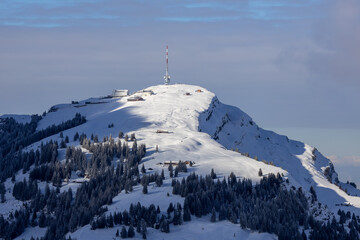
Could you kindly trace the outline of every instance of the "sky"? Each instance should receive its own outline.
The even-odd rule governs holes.
[[[360,185],[360,139],[360,24],[360,0],[222,0],[208,1],[120,0],[1,0],[0,5],[0,115],[7,113],[26,114],[42,113],[55,104],[110,94],[113,89],[127,89],[134,91],[153,85],[162,84],[165,71],[165,46],[169,45],[169,70],[172,83],[184,83],[202,86],[216,93],[220,101],[238,107],[250,115],[260,126],[316,146],[322,153],[333,161],[341,179],[353,181]]]

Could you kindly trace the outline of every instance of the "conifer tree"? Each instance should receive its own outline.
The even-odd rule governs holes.
[[[143,194],[147,194],[148,192],[147,185],[146,183],[143,187],[143,191],[142,189]]]
[[[184,207],[184,211],[183,218],[184,222],[191,221],[191,217],[189,209]]]
[[[3,182],[1,182],[0,185],[0,189],[1,199],[1,203],[4,203],[6,201],[5,196],[6,190],[5,186]]]
[[[128,230],[128,238],[133,238],[135,236],[135,232],[133,227],[131,224]]]
[[[162,180],[165,180],[164,171],[162,168],[161,175]]]
[[[142,164],[141,172],[144,174],[145,172],[146,174],[146,170],[144,164]]]
[[[123,138],[124,135],[122,131],[120,131],[118,135],[119,138]]]
[[[163,216],[160,221],[160,231],[163,232],[168,233],[170,232],[169,223],[164,216]]]
[[[156,178],[156,183],[157,187],[159,187],[163,184],[163,180],[161,176],[162,175],[158,175]]]
[[[80,133],[76,132],[73,139],[75,141],[79,140],[79,134]]]
[[[15,183],[16,179],[15,172],[12,174],[11,181],[13,183]]]
[[[170,173],[169,174],[172,179],[174,175],[173,170],[173,165],[171,161],[170,160],[170,164],[168,168],[168,169]]]
[[[146,238],[147,229],[146,222],[144,219],[141,219],[140,224],[141,222],[141,233],[143,237],[145,235]]]
[[[175,169],[174,177],[178,177],[178,171],[179,173],[177,166]]]
[[[136,138],[135,137],[135,133],[132,133],[130,136],[130,141],[134,141]]]
[[[120,238],[127,238],[128,234],[126,229],[124,225],[121,230],[120,236],[122,237]]]
[[[212,208],[211,218],[211,222],[216,222],[216,214],[215,207]]]

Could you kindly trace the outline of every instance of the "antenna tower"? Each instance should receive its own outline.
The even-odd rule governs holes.
[[[165,85],[168,85],[170,82],[170,75],[168,73],[168,46],[166,46],[166,73],[164,77],[165,83]]]

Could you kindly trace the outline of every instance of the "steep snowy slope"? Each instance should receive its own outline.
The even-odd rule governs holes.
[[[271,162],[276,166],[280,167],[289,173],[289,178],[294,185],[308,190],[312,185],[317,192],[319,201],[325,204],[335,213],[341,205],[353,205],[352,210],[358,213],[360,205],[360,198],[351,196],[347,194],[336,185],[343,185],[339,181],[333,165],[330,160],[326,158],[315,148],[303,143],[289,139],[285,136],[279,135],[273,132],[262,129],[245,113],[239,109],[228,105],[223,104],[214,96],[208,109],[201,114],[199,120],[199,130],[207,133],[215,140],[224,146],[228,149],[235,149],[242,153],[246,153],[260,161]]]

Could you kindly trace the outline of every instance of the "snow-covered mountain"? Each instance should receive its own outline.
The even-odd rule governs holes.
[[[86,117],[88,122],[62,132],[71,139],[69,145],[79,146],[79,141],[71,141],[76,132],[99,136],[99,140],[110,135],[117,141],[119,131],[129,134],[136,133],[137,144],[146,143],[147,153],[142,161],[150,172],[161,172],[166,161],[190,161],[195,163],[188,171],[206,176],[213,168],[220,178],[227,176],[232,172],[240,178],[248,178],[255,182],[259,182],[261,178],[258,173],[260,168],[264,175],[271,173],[279,173],[289,181],[288,187],[302,188],[309,195],[310,186],[315,189],[319,202],[323,204],[323,211],[319,218],[329,219],[340,209],[360,215],[360,197],[348,195],[343,189],[349,188],[353,194],[359,194],[357,189],[338,181],[337,174],[330,160],[324,157],[316,148],[261,128],[245,113],[235,107],[223,104],[218,99],[215,94],[202,87],[179,84],[153,86],[127,97],[115,98],[92,98],[82,101],[53,106],[50,112],[39,122],[37,130],[45,129],[54,124],[56,125],[73,118],[77,112]],[[172,229],[171,239],[196,239],[200,236],[210,239],[231,239],[235,237],[243,239],[276,239],[276,235],[252,232],[240,228],[227,222],[223,222],[212,225],[208,220],[198,219]],[[128,209],[130,204],[139,201],[144,205],[155,203],[165,210],[170,202],[184,202],[180,196],[172,194],[171,179],[167,177],[162,188],[149,187],[149,194],[143,195],[141,186],[136,186],[131,194],[120,193],[108,207],[108,213]],[[90,230],[90,226],[86,225],[70,235],[79,239],[113,239],[115,229]],[[37,227],[26,230],[18,239],[44,235],[44,231]],[[169,236],[155,230],[149,230],[148,239],[170,238]],[[77,183],[64,183],[61,190],[76,189]],[[61,141],[59,133],[42,140],[44,142],[52,140]],[[65,150],[59,150],[58,158],[61,162],[65,157]],[[41,141],[28,146],[27,150],[39,148]],[[12,205],[16,200],[8,192],[6,197]],[[141,96],[144,101],[127,101],[135,96]],[[12,184],[9,178],[6,182],[6,188],[11,188]],[[18,172],[17,178],[29,176]],[[8,214],[7,210],[2,207],[1,214]],[[179,173],[180,178],[190,173]]]
[[[338,209],[337,205],[350,205],[354,206],[353,210],[357,212],[360,206],[359,197],[350,196],[338,187],[340,186],[353,190],[353,194],[359,196],[359,191],[354,190],[352,186],[347,186],[339,182],[337,174],[331,161],[322,155],[316,148],[301,142],[288,139],[288,137],[277,134],[273,132],[262,129],[245,113],[235,107],[223,104],[214,96],[207,110],[201,114],[199,119],[200,125],[199,130],[207,133],[215,140],[228,149],[235,149],[242,153],[248,153],[251,157],[256,158],[261,161],[270,162],[284,170],[286,170],[291,183],[295,186],[308,189],[312,186],[315,188],[320,202],[326,204],[335,213]]]

